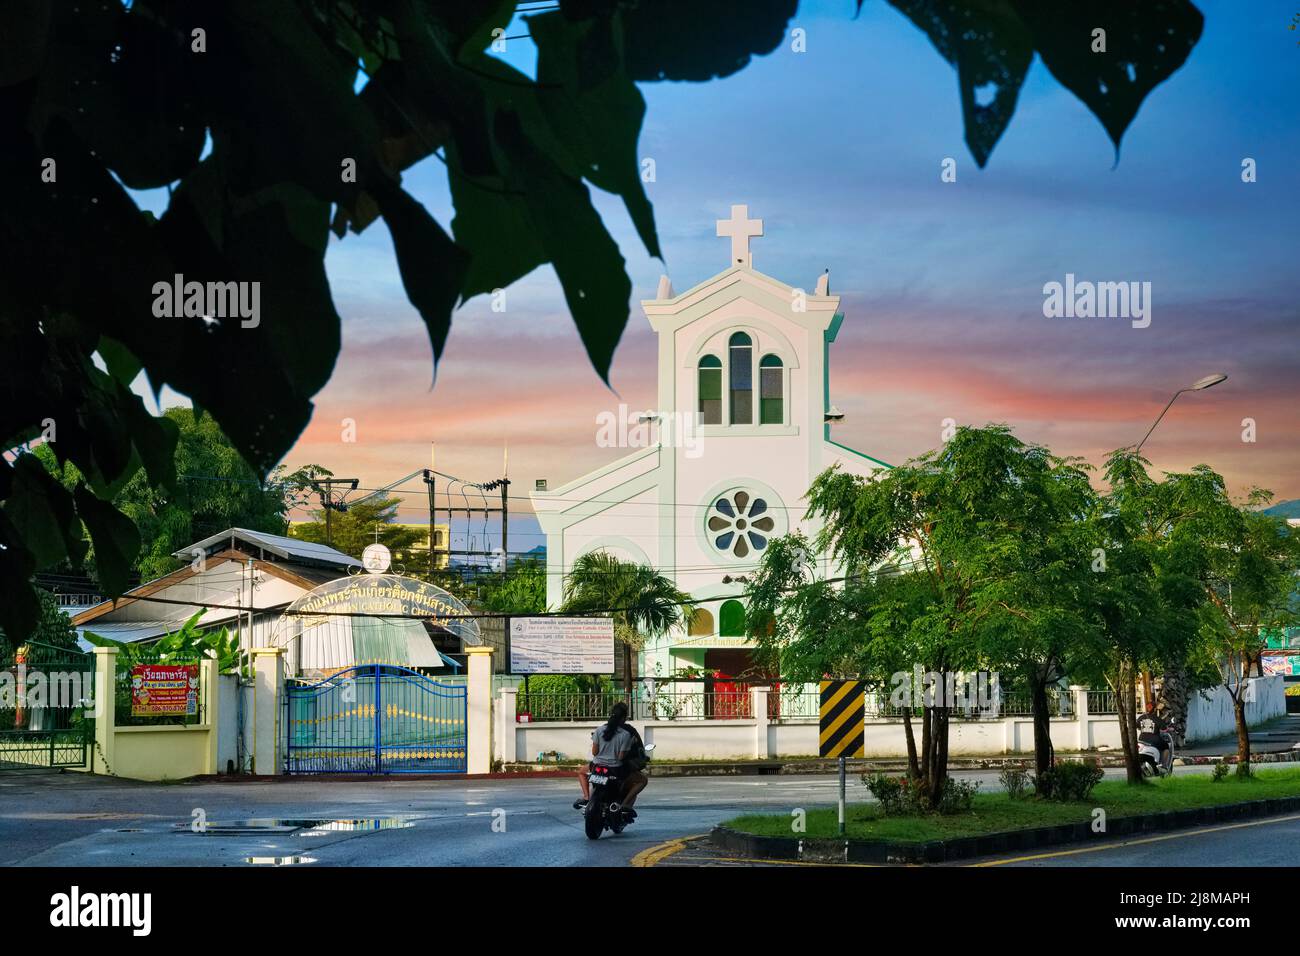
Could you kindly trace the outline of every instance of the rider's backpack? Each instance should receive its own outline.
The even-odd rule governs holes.
[[[629,725],[625,725],[631,733],[632,743],[623,759],[623,763],[628,769],[639,772],[645,768],[649,761],[643,742],[638,732]]]

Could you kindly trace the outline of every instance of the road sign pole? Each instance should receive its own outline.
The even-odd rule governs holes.
[[[838,826],[838,832],[841,837],[845,836],[846,820],[846,759],[843,755],[838,758],[839,776]]]

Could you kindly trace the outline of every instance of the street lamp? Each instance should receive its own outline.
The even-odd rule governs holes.
[[[1224,373],[1216,373],[1206,376],[1189,386],[1179,390],[1173,395],[1144,437],[1134,449],[1135,453],[1140,451],[1141,447],[1150,436],[1179,395],[1189,391],[1205,390],[1226,380],[1228,376]]]
[[[1221,372],[1208,375],[1200,379],[1188,387],[1178,390],[1171,398],[1144,437],[1137,445],[1134,450],[1135,454],[1139,452],[1142,446],[1152,433],[1179,395],[1185,392],[1204,390],[1212,387],[1226,380],[1229,376]],[[1142,687],[1146,701],[1150,702],[1153,698],[1151,672],[1145,669],[1142,675]]]

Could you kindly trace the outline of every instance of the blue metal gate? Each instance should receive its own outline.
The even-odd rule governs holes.
[[[286,773],[463,773],[467,770],[466,687],[441,683],[409,669],[394,665],[374,664],[354,666],[316,683],[289,680],[286,687]]]

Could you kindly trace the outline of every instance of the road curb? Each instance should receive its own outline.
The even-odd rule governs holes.
[[[709,834],[714,846],[753,858],[783,861],[920,864],[945,862],[1062,845],[1103,841],[1140,834],[1183,829],[1239,820],[1281,815],[1300,810],[1300,795],[1156,813],[1108,818],[1106,833],[1094,833],[1090,821],[919,843],[901,843],[877,840],[825,839],[761,836],[717,825]]]
[[[321,782],[342,783],[363,783],[409,781],[422,781],[530,780],[541,779],[572,778],[577,771],[572,769],[506,771],[483,774],[445,773],[418,774],[404,773],[353,774],[279,774],[273,775],[229,774],[203,775],[185,778],[185,783],[213,783],[236,784]]]
[[[695,776],[744,776],[826,774],[838,772],[838,761],[816,759],[794,760],[766,760],[688,763],[655,762],[650,765],[651,775],[662,777]],[[1000,770],[1007,767],[1032,769],[1033,754],[949,759],[948,770]],[[847,771],[850,775],[874,772],[906,772],[906,760],[889,758],[872,758],[848,760]],[[1102,767],[1121,768],[1126,765],[1122,754],[1105,752],[1058,753],[1057,760],[1094,760]],[[1221,762],[1236,764],[1236,758],[1235,754],[1179,756],[1175,765],[1208,765]],[[1300,751],[1252,753],[1251,764],[1259,764],[1300,761]],[[519,772],[506,774],[512,777],[540,773],[544,771],[528,769],[539,765],[531,764],[515,764]],[[580,765],[574,763],[564,772],[575,773]]]

